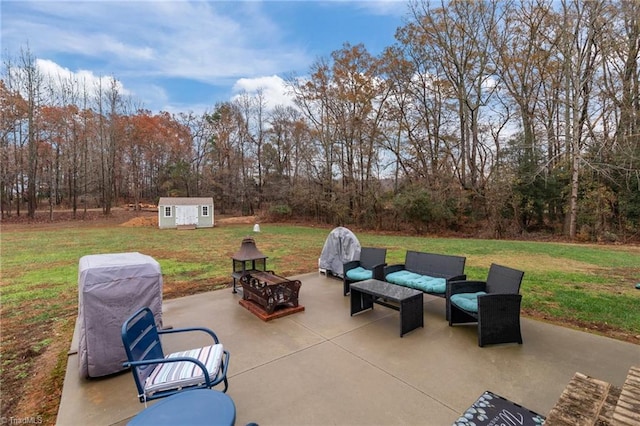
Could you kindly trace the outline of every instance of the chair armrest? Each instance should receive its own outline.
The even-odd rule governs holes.
[[[385,279],[384,269],[386,265],[386,263],[385,263],[374,266],[372,269],[372,274],[373,278],[382,281],[386,280]]]
[[[462,275],[451,276],[447,278],[448,283],[449,282],[456,281],[465,281],[467,278],[466,274],[462,274]]]
[[[158,334],[167,334],[183,332],[187,332],[198,331],[203,332],[210,335],[214,339],[215,345],[219,343],[217,336],[213,331],[207,328],[201,327],[191,327],[187,328],[182,328],[172,329],[158,330]]]
[[[462,293],[473,293],[481,291],[486,291],[486,282],[480,281],[462,280],[464,281],[449,281],[446,287],[447,299],[452,295]]]
[[[492,305],[506,306],[511,305],[516,306],[520,306],[522,297],[522,295],[518,294],[489,293],[489,294],[478,296],[478,307],[479,311],[484,307],[486,308]]]
[[[392,265],[386,266],[383,268],[383,272],[384,276],[385,276],[393,272],[397,272],[405,269],[405,265],[403,264],[394,264]]]

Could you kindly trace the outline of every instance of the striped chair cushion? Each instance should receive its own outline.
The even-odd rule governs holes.
[[[149,395],[162,390],[176,389],[205,383],[204,374],[199,366],[192,362],[184,361],[174,362],[158,364],[154,370],[145,381],[145,393]],[[219,370],[223,355],[224,349],[222,343],[181,352],[177,352],[166,356],[165,358],[187,357],[197,359],[203,363],[207,369],[211,380],[215,378]]]

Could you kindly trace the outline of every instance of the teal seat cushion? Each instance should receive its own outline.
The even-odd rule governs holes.
[[[402,270],[393,272],[385,276],[386,281],[391,283],[408,287],[413,288],[411,284],[416,279],[420,278],[420,275],[406,270]]]
[[[346,274],[347,278],[354,281],[360,281],[370,279],[373,277],[373,272],[364,268],[360,267],[356,267],[347,271]]]
[[[385,278],[387,282],[419,290],[424,292],[445,294],[446,290],[446,279],[442,278],[436,278],[419,274],[405,270],[401,270],[388,274]]]
[[[456,294],[451,296],[450,302],[460,308],[467,311],[477,313],[478,311],[478,302],[477,300],[478,296],[488,294],[485,292],[482,291],[474,293],[462,293]]]
[[[425,275],[413,280],[411,284],[412,288],[420,290],[424,292],[431,293],[437,293],[444,294],[446,291],[446,279],[442,278],[436,278]]]

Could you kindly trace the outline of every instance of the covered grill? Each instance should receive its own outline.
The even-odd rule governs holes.
[[[163,280],[159,263],[151,257],[137,252],[87,255],[80,258],[78,277],[78,331],[79,339],[78,350],[79,372],[82,377],[100,377],[124,370],[123,363],[127,358],[121,339],[121,328],[124,321],[134,312],[142,307],[148,307],[152,310],[158,327],[162,327],[162,290]]]

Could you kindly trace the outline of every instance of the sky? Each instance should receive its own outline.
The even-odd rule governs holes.
[[[329,58],[331,53],[342,48],[344,43],[361,44],[374,56],[395,43],[394,32],[407,21],[409,3],[405,0],[369,1],[328,0],[248,1],[124,0],[55,1],[1,0],[0,6],[2,58],[16,58],[25,48],[35,57],[41,70],[48,75],[75,78],[94,86],[97,79],[115,77],[121,84],[120,91],[146,110],[199,113],[213,110],[216,103],[231,100],[241,92],[254,93],[259,89],[264,92],[268,109],[278,104],[289,105],[291,100],[286,93],[284,80],[292,76],[303,77],[309,73],[311,65],[320,58]]]

